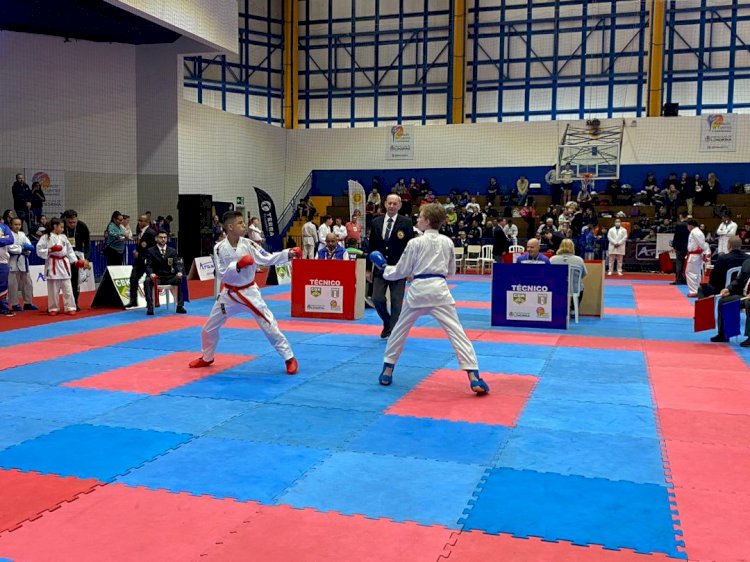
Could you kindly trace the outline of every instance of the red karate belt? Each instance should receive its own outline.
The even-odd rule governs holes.
[[[250,283],[242,286],[235,286],[227,284],[222,284],[227,291],[227,296],[233,301],[243,305],[250,309],[252,313],[261,318],[270,324],[270,321],[265,317],[263,313],[254,306],[241,292],[243,290],[256,285],[254,281]]]
[[[70,276],[70,269],[68,261],[66,256],[61,256],[51,255],[48,257],[52,260],[51,265],[52,274],[55,275],[57,274],[57,263],[62,261],[62,265],[61,269],[64,269]]]
[[[686,252],[686,257],[692,255],[701,255],[703,254],[703,250],[699,249],[695,250]],[[683,265],[683,274],[685,273],[687,265],[688,260],[686,259],[685,258]]]

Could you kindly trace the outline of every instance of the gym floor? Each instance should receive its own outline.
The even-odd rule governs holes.
[[[142,310],[89,315],[52,323],[41,313],[28,313],[23,327],[5,332],[0,389],[0,560],[29,561],[343,560],[360,561],[563,561],[746,560],[750,549],[750,385],[749,352],[734,344],[707,344],[710,334],[692,332],[692,305],[683,287],[670,286],[665,278],[633,275],[606,281],[604,319],[583,318],[566,332],[496,329],[489,326],[489,278],[459,275],[451,280],[461,319],[475,346],[490,395],[474,396],[445,336],[431,318],[422,319],[410,335],[390,388],[377,385],[384,347],[374,310],[357,323],[291,320],[288,287],[268,287],[262,291],[300,361],[299,375],[284,375],[284,364],[248,315],[231,320],[223,331],[216,363],[208,369],[187,369],[187,361],[199,355],[199,334],[213,300],[193,299],[185,317],[161,308],[149,319]]]

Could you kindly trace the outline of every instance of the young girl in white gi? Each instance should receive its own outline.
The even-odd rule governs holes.
[[[10,226],[14,237],[14,244],[8,247],[10,272],[9,281],[9,301],[14,311],[29,310],[39,310],[32,302],[33,296],[33,285],[29,268],[29,257],[34,249],[29,239],[21,229],[22,223],[21,218],[12,218]],[[19,296],[23,296],[24,304],[22,308],[19,304]]]
[[[489,392],[489,387],[479,376],[476,354],[460,323],[455,306],[455,302],[447,286],[446,276],[456,271],[453,242],[447,237],[439,233],[438,229],[446,220],[446,212],[441,205],[432,203],[421,207],[416,227],[425,234],[409,241],[398,263],[394,266],[385,266],[385,257],[379,252],[371,252],[370,257],[373,264],[384,269],[383,278],[391,282],[411,276],[413,280],[405,298],[401,314],[389,337],[384,356],[384,364],[379,380],[381,385],[390,386],[395,365],[401,353],[409,331],[419,317],[429,313],[439,322],[449,337],[457,357],[460,368],[467,371],[471,390],[479,395]]]
[[[37,254],[40,258],[45,259],[45,276],[47,281],[48,297],[48,314],[53,317],[59,313],[59,293],[62,289],[65,313],[72,316],[76,314],[76,307],[71,284],[71,267],[83,268],[86,264],[85,260],[77,258],[73,248],[67,238],[63,233],[64,225],[60,218],[55,217],[49,221],[47,232],[40,239],[37,245]]]
[[[215,272],[223,284],[214,304],[209,317],[201,332],[202,356],[190,362],[189,366],[193,368],[209,367],[214,361],[215,351],[219,341],[219,330],[233,315],[249,312],[253,314],[259,326],[278,353],[285,361],[287,375],[296,374],[298,365],[288,341],[279,329],[276,320],[264,301],[255,282],[256,265],[273,265],[286,263],[292,258],[301,256],[301,248],[294,248],[281,252],[271,254],[244,236],[247,230],[242,213],[229,210],[222,218],[227,237],[215,246]]]

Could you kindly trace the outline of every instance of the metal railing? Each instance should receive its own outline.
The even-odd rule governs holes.
[[[312,171],[310,173],[300,186],[293,197],[284,208],[279,219],[279,225],[282,235],[285,236],[295,217],[297,206],[301,198],[308,194],[312,186]]]

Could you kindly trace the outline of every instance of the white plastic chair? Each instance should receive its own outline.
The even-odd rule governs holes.
[[[457,268],[459,272],[463,273],[464,269],[464,263],[465,253],[463,247],[454,247],[454,254]]]
[[[509,247],[509,251],[513,256],[513,263],[517,263],[516,262],[518,258],[521,254],[525,253],[525,249],[524,246],[520,245],[512,245]]]
[[[732,282],[740,273],[742,268],[741,266],[737,266],[728,270],[726,276],[725,287],[729,287]]]
[[[575,321],[576,325],[579,321],[579,304],[582,280],[582,269],[577,266],[569,266],[568,292],[573,301]]]
[[[480,271],[481,261],[481,257],[482,249],[481,245],[469,245],[466,250],[466,254],[464,262],[464,271],[471,269],[478,272]]]
[[[490,274],[492,271],[492,267],[494,263],[493,250],[493,245],[489,244],[482,246],[481,250],[480,265],[481,269],[481,273],[484,274],[484,269],[486,265]]]

